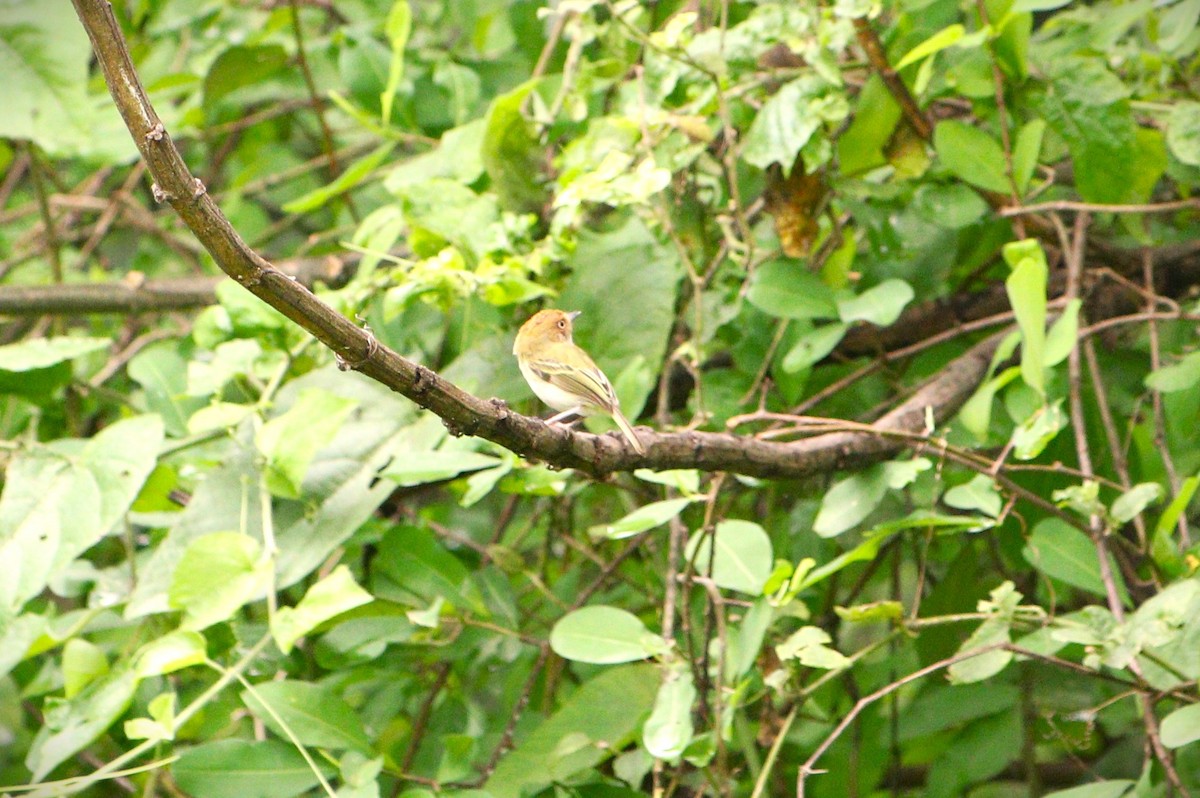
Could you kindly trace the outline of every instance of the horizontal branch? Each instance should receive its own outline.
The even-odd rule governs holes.
[[[202,307],[216,303],[216,286],[226,278],[220,276],[197,276],[148,280],[129,279],[104,283],[0,286],[0,316],[22,316],[151,313]],[[277,269],[309,288],[318,281],[336,287],[344,283],[352,272],[351,265],[360,258],[353,252],[348,258],[335,256],[294,258],[278,263]]]
[[[263,259],[244,242],[187,167],[145,94],[110,6],[106,0],[72,0],[91,39],[112,96],[155,181],[155,196],[168,202],[230,277],[316,337],[336,354],[344,368],[354,368],[438,415],[453,433],[480,436],[524,456],[597,475],[643,467],[658,469],[685,468],[733,472],[765,478],[798,478],[861,465],[891,456],[908,444],[869,431],[832,433],[794,442],[772,442],[745,436],[711,432],[640,433],[648,452],[640,457],[618,437],[577,432],[513,412],[503,402],[475,397],[426,368],[380,345],[371,335],[315,297],[312,292]],[[984,374],[999,337],[993,335],[951,363],[930,382],[875,424],[876,431],[922,432],[930,416],[937,424],[949,418],[969,397]]]
[[[81,315],[95,313],[131,313],[185,309],[205,306],[215,302],[215,288],[223,277],[194,277],[146,281],[139,284],[132,281],[52,285],[23,286],[19,285],[0,286],[0,316]]]

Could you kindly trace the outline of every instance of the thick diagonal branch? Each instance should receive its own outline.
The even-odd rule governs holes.
[[[659,469],[682,468],[733,472],[765,478],[798,478],[882,460],[910,444],[886,435],[891,432],[921,433],[930,415],[936,423],[948,419],[969,397],[984,374],[999,338],[988,338],[948,365],[938,376],[869,429],[832,433],[794,442],[777,442],[723,433],[691,432],[659,434],[642,431],[648,454],[640,457],[617,437],[576,432],[515,413],[499,401],[475,397],[431,371],[378,344],[370,334],[316,298],[312,292],[259,256],[241,239],[199,181],[190,172],[146,96],[108,0],[72,0],[91,39],[112,96],[155,181],[156,194],[171,204],[223,271],[248,290],[301,326],[333,351],[347,367],[358,370],[437,414],[453,433],[480,436],[527,457],[596,474],[646,467]]]

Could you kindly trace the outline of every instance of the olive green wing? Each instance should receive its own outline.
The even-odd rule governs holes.
[[[533,372],[549,383],[579,398],[582,405],[591,405],[610,413],[617,404],[615,393],[608,379],[589,358],[587,367],[573,367],[552,359],[539,359],[530,361],[529,366]]]

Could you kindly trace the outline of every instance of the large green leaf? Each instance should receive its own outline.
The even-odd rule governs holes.
[[[694,731],[692,720],[692,708],[697,696],[690,669],[683,668],[669,674],[657,693],[653,710],[643,727],[643,743],[648,753],[657,758],[670,760],[679,757],[691,742]]]
[[[283,589],[310,574],[367,519],[395,488],[392,482],[375,478],[378,472],[405,444],[404,430],[413,420],[413,406],[383,386],[360,375],[343,373],[331,366],[287,383],[275,404],[284,409],[306,388],[317,388],[357,402],[357,408],[342,425],[335,441],[317,452],[306,473],[304,501],[275,500],[276,585]],[[175,568],[190,542],[203,534],[239,529],[261,540],[261,517],[257,511],[244,513],[242,507],[261,508],[259,458],[250,441],[250,430],[246,426],[222,453],[221,467],[209,470],[198,484],[186,508],[174,521],[166,538],[151,553],[125,610],[129,618],[168,610],[167,593]]]
[[[359,586],[347,566],[339,565],[327,576],[312,586],[296,606],[279,608],[270,619],[271,632],[279,648],[285,653],[289,653],[296,641],[324,622],[352,609],[372,601],[372,596]]]
[[[763,170],[775,162],[790,168],[797,154],[825,121],[836,122],[844,118],[848,110],[845,101],[835,95],[827,94],[828,84],[814,74],[807,74],[784,85],[763,105],[750,128],[742,150],[742,158]]]
[[[283,739],[290,740],[292,735],[303,745],[336,750],[349,749],[370,755],[373,749],[359,718],[349,704],[330,688],[313,683],[286,680],[264,682],[242,691],[241,699],[266,726]]]
[[[227,739],[207,743],[185,750],[170,769],[180,788],[195,798],[290,798],[304,792],[318,783],[318,776],[292,744],[273,740],[262,741]]]
[[[579,609],[564,616],[553,626],[549,644],[558,655],[570,660],[599,664],[613,664],[639,660],[651,655],[660,646],[652,645],[651,634],[637,617],[627,611],[613,607],[598,605]]]
[[[1021,373],[1025,383],[1042,395],[1045,391],[1046,296],[1048,273],[1048,268],[1040,246],[1031,240],[1006,245],[1004,253],[1012,267],[1012,272],[1006,281],[1005,287],[1022,335]]]
[[[1133,115],[1127,99],[1128,90],[1107,68],[1100,58],[1070,60],[1058,65],[1051,87],[1038,102],[1041,115],[1068,143],[1074,167],[1076,189],[1085,200],[1098,203],[1141,201],[1131,189],[1138,184],[1137,143]]]
[[[162,421],[156,416],[140,416],[115,423],[85,443],[65,439],[18,456],[9,467],[3,493],[0,497],[0,610],[18,610],[25,601],[42,591],[51,577],[102,538],[126,512],[155,465],[163,434]]]
[[[185,612],[185,628],[199,630],[228,619],[244,604],[259,597],[272,588],[270,562],[264,558],[258,542],[252,537],[236,532],[214,532],[195,539],[188,546],[176,568],[169,592],[170,605]]]
[[[752,304],[767,313],[784,318],[797,319],[837,319],[838,307],[832,291],[820,278],[793,261],[778,260],[765,263],[756,270],[752,279],[747,297]]]
[[[636,735],[642,721],[651,710],[659,685],[658,670],[646,664],[605,670],[575,691],[558,710],[523,739],[519,739],[515,748],[503,758],[483,787],[494,798],[517,798],[538,786],[565,779],[586,768],[592,767],[611,757]]]
[[[1034,529],[1022,554],[1030,564],[1047,575],[1098,596],[1106,596],[1106,589],[1099,572],[1099,561],[1095,545],[1084,533],[1057,518],[1049,518],[1040,522]],[[1113,574],[1117,591],[1123,602],[1128,603],[1129,597],[1120,573],[1110,556],[1110,570]]]
[[[1000,144],[987,132],[958,120],[946,120],[938,124],[934,132],[934,145],[940,161],[956,176],[969,183],[985,190],[1005,194],[1012,190],[1012,185],[1007,175],[1004,154]]]
[[[70,701],[48,703],[42,725],[30,746],[25,761],[34,781],[40,781],[58,765],[90,743],[116,721],[130,705],[139,681],[132,669],[123,667],[112,671],[106,676],[92,683],[80,694]]]
[[[460,559],[453,554],[427,529],[408,525],[400,525],[389,530],[381,543],[376,564],[373,590],[376,595],[414,607],[425,607],[440,598],[451,605],[485,616],[489,614],[480,592],[471,579],[470,572]]]
[[[256,436],[256,444],[266,459],[266,483],[272,494],[292,498],[299,498],[303,479],[318,450],[329,444],[357,404],[353,400],[317,389],[310,389],[300,393],[296,402],[285,412],[264,424]]]
[[[487,115],[486,128],[482,144],[482,163],[504,205],[512,210],[531,211],[540,207],[545,201],[546,191],[542,183],[543,152],[533,125],[525,118],[522,110],[527,98],[536,86],[536,80],[531,80],[494,99]]]
[[[87,67],[93,52],[84,29],[76,22],[73,8],[68,0],[5,0],[0,5],[0,74],[6,75],[4,102],[0,106],[0,138],[27,139],[56,155],[97,156],[114,162],[128,159],[136,153],[108,97],[96,101],[87,92]]]
[[[760,595],[772,567],[772,549],[769,537],[759,524],[747,521],[730,519],[719,522],[711,533],[701,531],[694,534],[689,541],[684,554],[697,573],[706,575],[710,573],[714,583],[721,587],[752,595]]]

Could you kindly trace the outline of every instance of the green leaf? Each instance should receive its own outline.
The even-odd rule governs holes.
[[[794,261],[777,260],[765,263],[755,270],[747,296],[750,303],[769,314],[783,318],[798,319],[837,319],[838,309],[832,291],[819,278]]]
[[[880,464],[845,478],[834,484],[822,499],[821,507],[813,525],[813,531],[822,537],[832,537],[840,534],[859,524],[879,505],[887,491],[887,475]]]
[[[985,440],[990,427],[992,407],[996,393],[1010,383],[1020,375],[1020,368],[1012,367],[982,384],[960,410],[959,419],[965,428],[979,440]]]
[[[1134,189],[1138,186],[1140,165],[1132,155],[1138,150],[1135,121],[1127,98],[1128,90],[1103,62],[1102,57],[1065,59],[1057,66],[1050,88],[1036,104],[1040,114],[1067,142],[1075,170],[1076,189],[1087,202],[1112,203],[1143,201]]]
[[[903,605],[900,601],[886,600],[846,607],[835,606],[834,609],[839,618],[849,623],[870,623],[899,621],[906,613]]]
[[[1160,731],[1163,744],[1169,748],[1177,748],[1200,739],[1200,704],[1192,704],[1175,710],[1162,719]]]
[[[1112,504],[1111,513],[1113,520],[1119,523],[1127,523],[1140,514],[1145,508],[1161,499],[1164,492],[1162,486],[1157,483],[1147,482],[1134,486],[1124,493]]]
[[[849,664],[850,660],[838,651],[828,645],[833,641],[828,633],[816,626],[805,626],[796,631],[775,648],[779,660],[786,661],[794,659],[804,666],[825,669],[843,668]]]
[[[770,540],[763,528],[755,523],[742,520],[726,520],[718,522],[711,535],[701,531],[695,533],[688,542],[684,555],[698,574],[708,575],[711,566],[711,576],[716,586],[756,596],[762,593],[763,586],[772,570],[773,556]]]
[[[69,701],[46,705],[42,724],[29,747],[25,762],[34,782],[40,781],[61,763],[88,745],[113,724],[129,708],[138,684],[138,679],[130,668],[119,668],[89,684],[83,692]]]
[[[372,596],[359,586],[345,564],[338,566],[327,576],[312,586],[296,606],[279,608],[270,619],[270,629],[277,645],[283,653],[287,654],[298,639],[306,635],[319,625],[344,612],[372,601]]]
[[[235,45],[224,50],[210,66],[204,81],[204,107],[211,109],[221,100],[236,90],[261,83],[278,73],[287,65],[288,57],[283,47],[277,44],[258,45]]]
[[[339,432],[336,446],[323,447],[312,461],[303,504],[280,503],[275,514],[276,586],[281,589],[299,581],[326,562],[331,554],[365,523],[396,488],[393,482],[376,479],[377,473],[397,454],[412,446],[406,432],[416,417],[413,404],[376,382],[358,374],[341,372],[333,364],[288,382],[279,393],[277,405],[284,406],[309,387],[333,392],[358,404]],[[139,570],[137,583],[125,609],[128,618],[169,611],[168,593],[173,575],[189,543],[204,534],[244,528],[249,535],[260,536],[261,518],[258,512],[243,513],[243,507],[260,508],[261,461],[247,431],[238,434],[237,445],[198,483],[185,510],[177,515],[165,540],[159,543]]]
[[[27,600],[41,592],[49,580],[108,533],[129,508],[155,465],[163,436],[162,421],[156,416],[137,416],[110,425],[80,447],[78,442],[65,439],[17,456],[8,467],[6,482],[0,500],[0,610],[17,610]]]
[[[533,729],[512,751],[502,758],[483,788],[493,798],[517,798],[535,793],[537,788],[556,781],[562,782],[582,770],[596,766],[632,741],[654,702],[659,682],[654,668],[646,664],[607,669],[578,688],[552,716]]]
[[[244,604],[263,595],[270,586],[272,572],[269,561],[261,557],[261,547],[255,539],[237,532],[215,532],[196,539],[189,544],[176,569],[169,593],[170,606],[185,611],[184,629],[199,630],[228,619]]]
[[[946,185],[925,183],[919,187],[914,197],[914,207],[922,219],[946,229],[957,230],[967,227],[979,221],[989,210],[987,203],[976,191],[961,183],[956,182]]]
[[[256,437],[256,444],[267,460],[267,485],[274,495],[295,498],[301,495],[301,484],[318,450],[330,443],[346,419],[357,406],[355,401],[318,389],[309,389],[301,393],[296,401],[287,411],[264,424]]]
[[[952,487],[943,496],[943,500],[948,506],[964,510],[977,510],[993,518],[998,517],[1003,505],[1003,500],[992,479],[982,474],[976,474],[970,482]]]
[[[385,180],[385,188],[394,195],[402,197],[410,186],[423,183],[436,178],[450,179],[463,185],[471,185],[483,174],[482,145],[486,129],[486,120],[478,119],[448,130],[442,134],[439,146],[433,150],[400,162]],[[356,243],[365,244],[356,234]]]
[[[466,566],[453,554],[427,529],[409,525],[399,525],[388,530],[383,539],[375,563],[375,579],[372,586],[375,595],[413,607],[425,608],[439,598],[457,608],[466,609],[485,617],[490,614],[479,590],[474,583]]]
[[[581,608],[562,617],[555,623],[550,636],[550,644],[554,652],[565,659],[596,664],[614,664],[640,660],[652,655],[658,649],[648,646],[651,633],[637,617],[627,611],[612,607],[599,605]]]
[[[63,24],[63,20],[73,20],[73,7],[65,0],[5,0],[0,18],[0,73],[10,77],[6,82],[3,107],[0,111],[0,138],[29,140],[54,155],[85,156],[111,163],[127,160],[136,152],[108,96],[94,100],[87,92],[88,68],[92,50],[84,29],[79,24]]]
[[[1072,0],[1015,0],[1010,9],[1010,13],[1034,12],[1054,10],[1065,6],[1069,4]]]
[[[112,344],[111,340],[103,338],[65,337],[35,338],[17,343],[0,346],[0,371],[25,372],[42,369],[68,361],[90,353],[109,348]]]
[[[934,146],[940,161],[957,177],[979,188],[1007,195],[1013,189],[1006,173],[1004,153],[997,141],[986,132],[958,120],[944,120],[938,124],[934,131]]]
[[[362,722],[348,703],[328,687],[305,682],[286,680],[263,682],[241,692],[241,700],[270,730],[284,739],[290,739],[285,728],[303,745],[336,750],[349,749],[368,755],[373,755],[372,746],[363,729]]]
[[[648,753],[658,759],[675,760],[681,756],[693,738],[692,708],[697,696],[691,672],[687,667],[669,671],[656,696],[653,710],[643,727],[643,744]]]
[[[676,498],[651,503],[638,508],[613,523],[596,525],[590,528],[589,532],[592,536],[610,539],[624,539],[665,523],[679,514],[694,499],[688,498]]]
[[[700,481],[700,474],[698,470],[692,469],[678,469],[658,471],[647,469],[637,469],[632,473],[636,478],[651,483],[664,485],[675,488],[687,495],[695,495],[699,493]]]
[[[1188,100],[1180,100],[1173,104],[1167,119],[1166,142],[1172,153],[1179,161],[1192,166],[1200,166],[1200,103]]]
[[[896,63],[893,68],[899,71],[910,65],[959,42],[965,34],[965,28],[960,24],[955,23],[940,30],[913,48]]]
[[[991,678],[1004,669],[1013,660],[1013,653],[1006,650],[998,649],[971,657],[955,663],[948,668],[948,675],[953,684],[966,684],[983,681]],[[963,644],[958,653],[965,653],[992,645],[1007,643],[1011,642],[1009,620],[1000,618],[989,618],[982,623]]]
[[[391,58],[389,64],[387,83],[381,95],[381,120],[386,125],[391,123],[392,105],[403,74],[404,66],[404,51],[410,36],[412,24],[412,12],[407,0],[395,0],[388,15],[383,29],[391,48]]]
[[[741,154],[746,162],[763,169],[774,163],[782,164],[789,169],[797,154],[809,141],[824,121],[839,121],[848,111],[843,100],[841,105],[822,96],[828,90],[825,82],[815,75],[806,75],[785,84],[763,104],[746,135]]]
[[[533,212],[545,203],[546,190],[543,184],[543,150],[533,126],[523,115],[522,106],[537,84],[537,80],[530,80],[495,98],[489,108],[482,148],[482,164],[503,204],[508,209],[519,212]]]
[[[1011,439],[1014,457],[1021,460],[1030,460],[1041,454],[1047,446],[1067,424],[1068,418],[1061,406],[1061,399],[1036,409],[1032,415],[1014,429]]]
[[[1046,336],[1043,355],[1046,367],[1053,367],[1066,360],[1077,343],[1078,337],[1078,315],[1083,301],[1074,299],[1069,302],[1061,314],[1051,326]]]
[[[150,641],[137,650],[132,659],[135,671],[140,678],[163,675],[194,665],[203,664],[207,658],[206,642],[200,632],[177,630]]]
[[[806,369],[819,362],[835,349],[849,328],[847,323],[833,323],[819,326],[800,336],[782,360],[781,367],[785,373],[795,373]]]
[[[1163,512],[1155,526],[1151,547],[1151,553],[1158,565],[1163,566],[1175,563],[1179,559],[1177,549],[1172,538],[1179,518],[1186,510],[1200,484],[1200,475],[1194,475],[1184,480],[1177,494]]]
[[[1046,127],[1046,122],[1041,119],[1033,119],[1021,127],[1017,133],[1013,147],[1012,157],[1014,181],[1020,194],[1024,194],[1036,170]]]
[[[842,322],[849,323],[866,321],[881,327],[889,326],[896,321],[903,309],[914,298],[914,292],[911,286],[903,280],[893,278],[885,281],[852,298],[837,301],[838,312]]]
[[[503,462],[499,457],[465,450],[441,450],[409,453],[395,459],[380,473],[381,477],[392,480],[401,486],[410,486],[443,481],[457,476],[465,472],[495,467]]]
[[[756,600],[744,616],[738,630],[732,650],[734,654],[729,661],[731,677],[736,679],[748,673],[755,663],[767,631],[775,616],[775,611],[767,597]]]
[[[171,691],[157,696],[148,703],[147,710],[150,717],[136,718],[126,721],[123,728],[126,736],[131,739],[169,740],[175,738],[176,694]]]
[[[1191,36],[1200,20],[1200,0],[1181,0],[1164,9],[1159,25],[1159,38],[1157,43],[1160,50],[1167,52],[1177,51]],[[1194,51],[1194,45],[1189,49]]]
[[[1025,383],[1044,396],[1045,391],[1045,351],[1046,291],[1048,270],[1044,255],[1039,245],[1031,240],[1005,245],[1004,256],[1014,268],[1006,281],[1005,287],[1022,335],[1021,373]]]
[[[856,109],[849,127],[837,141],[838,160],[843,174],[847,176],[857,175],[887,164],[884,148],[889,144],[901,116],[901,109],[877,74],[872,73],[859,92]]]
[[[147,408],[161,417],[168,433],[175,438],[188,434],[188,421],[191,416],[206,405],[206,398],[188,395],[188,363],[180,353],[178,343],[167,341],[148,346],[132,358],[127,367],[128,376],[142,387]]]
[[[1161,393],[1171,393],[1186,390],[1200,382],[1200,352],[1194,352],[1185,356],[1176,363],[1161,367],[1150,373],[1145,379],[1146,387]]]
[[[318,776],[292,744],[273,740],[260,741],[237,739],[227,739],[202,744],[185,750],[171,767],[172,774],[180,789],[195,798],[291,798],[306,791],[318,783]]]
[[[867,561],[874,559],[878,553],[881,546],[893,536],[891,532],[870,533],[863,542],[854,548],[839,555],[825,564],[811,570],[801,578],[797,589],[803,589],[819,582],[829,577],[846,567],[856,562]]]
[[[385,162],[395,147],[395,142],[387,142],[369,154],[351,163],[330,183],[307,193],[283,205],[283,210],[290,214],[303,214],[321,207],[333,199],[355,188]],[[401,0],[398,4],[407,8],[407,3]]]
[[[1095,545],[1084,533],[1057,518],[1047,518],[1036,525],[1022,553],[1024,557],[1031,565],[1049,576],[1098,596],[1106,596],[1106,591],[1099,572],[1099,563]],[[1110,557],[1110,569],[1116,582],[1117,591],[1123,602],[1128,604],[1129,597],[1120,573]]]
[[[74,698],[91,682],[109,672],[108,659],[101,648],[81,638],[71,638],[63,647],[62,666],[64,685],[64,694],[67,699]]]

